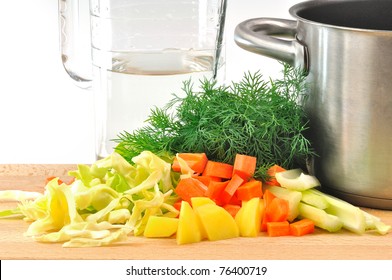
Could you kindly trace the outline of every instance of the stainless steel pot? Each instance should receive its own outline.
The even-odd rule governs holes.
[[[304,105],[310,120],[310,133],[309,138],[319,156],[313,159],[313,166],[310,171],[317,176],[325,190],[359,206],[392,209],[392,1],[380,0],[334,0],[332,1],[309,1],[297,4],[290,8],[289,12],[296,20],[265,18],[250,19],[239,24],[235,31],[235,41],[241,47],[252,52],[277,59],[308,70],[309,97]]]

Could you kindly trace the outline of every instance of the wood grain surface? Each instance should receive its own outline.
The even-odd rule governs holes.
[[[158,239],[152,239],[130,236],[126,242],[106,247],[86,248],[63,248],[61,244],[49,244],[35,242],[32,238],[24,236],[29,224],[23,220],[15,219],[0,219],[0,259],[40,259],[44,260],[55,259],[66,259],[70,260],[87,259],[91,260],[120,259],[157,260],[155,259],[180,260],[213,259],[217,260],[236,259],[296,260],[382,260],[392,260],[392,233],[382,236],[370,232],[363,235],[359,235],[343,230],[338,233],[328,233],[318,229],[314,234],[302,237],[268,237],[263,234],[256,238],[238,238],[213,242],[207,241],[186,245],[177,245],[174,238]],[[0,190],[10,190],[43,191],[46,176],[57,176],[66,180],[68,171],[75,169],[76,165],[50,164],[29,165],[17,164],[6,165],[2,164],[0,168]],[[392,224],[392,211],[385,211],[373,209],[363,209],[379,217],[387,224]],[[15,202],[1,202],[0,209],[8,209],[16,206]]]

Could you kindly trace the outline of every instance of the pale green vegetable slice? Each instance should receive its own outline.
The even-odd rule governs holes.
[[[313,188],[321,185],[319,181],[315,176],[304,174],[302,170],[300,169],[292,169],[286,171],[275,173],[275,177],[279,184],[283,187],[291,190],[302,191]]]
[[[306,190],[302,192],[302,197],[301,201],[305,203],[316,207],[320,209],[326,209],[329,205],[329,204],[325,198],[312,192],[308,190]]]
[[[289,214],[287,219],[291,222],[292,221],[297,217],[299,213],[299,209],[298,207],[302,197],[302,193],[298,191],[284,188],[276,186],[266,186],[266,190],[267,189],[277,197],[287,200],[289,203]]]
[[[392,227],[389,225],[387,225],[381,221],[381,219],[365,211],[363,211],[364,216],[365,214],[366,224],[366,230],[374,230],[378,233],[382,235],[384,235],[390,232]]]
[[[314,189],[308,190],[317,195],[321,196],[325,198],[329,205],[325,210],[328,213],[337,216],[343,223],[343,228],[356,233],[361,234],[365,233],[366,227],[366,220],[365,216],[363,212],[360,208],[340,199],[324,193]]]
[[[343,222],[337,217],[333,215],[329,214],[323,210],[310,205],[308,205],[300,201],[299,206],[299,212],[301,217],[310,219],[314,222],[315,226],[326,230],[330,232],[335,232],[339,231],[342,227],[343,226]]]

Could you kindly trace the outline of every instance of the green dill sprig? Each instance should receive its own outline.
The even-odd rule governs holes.
[[[260,73],[246,73],[241,81],[227,86],[219,86],[215,81],[204,79],[201,83],[199,91],[194,90],[191,81],[185,81],[183,85],[183,95],[174,95],[164,108],[153,108],[145,126],[133,132],[124,132],[119,135],[117,151],[129,161],[144,150],[149,150],[163,157],[169,158],[178,152],[205,152],[210,160],[233,163],[236,153],[251,155],[257,157],[258,170],[256,176],[265,180],[268,167],[274,164],[278,164],[286,168],[291,168],[299,166],[304,167],[307,158],[314,154],[309,141],[304,135],[308,127],[308,122],[301,104],[306,96],[305,77],[300,71],[284,64],[283,79],[265,81]]]

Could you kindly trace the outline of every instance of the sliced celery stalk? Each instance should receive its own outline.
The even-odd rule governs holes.
[[[329,204],[325,198],[308,190],[306,190],[302,192],[302,199],[301,201],[305,203],[316,207],[320,209],[326,209],[329,205]]]
[[[289,215],[287,219],[287,220],[291,222],[292,221],[297,217],[299,213],[298,206],[300,202],[302,197],[302,193],[298,191],[292,190],[276,186],[267,186],[269,187],[265,187],[270,190],[275,196],[288,201],[289,203]]]
[[[343,226],[343,222],[337,217],[333,215],[329,214],[323,210],[307,204],[300,202],[299,205],[299,213],[301,217],[310,219],[314,222],[315,226],[326,230],[330,232],[335,232],[339,231],[342,227]]]
[[[279,184],[283,187],[291,190],[302,191],[319,186],[320,186],[320,182],[319,181],[315,176],[309,175],[304,174],[302,170],[300,169],[293,169],[285,171],[276,173],[275,177]]]
[[[361,234],[365,233],[366,227],[366,220],[365,216],[363,212],[360,208],[353,205],[347,202],[330,195],[326,194],[314,189],[310,189],[309,192],[310,192],[325,198],[329,205],[325,210],[328,213],[337,216],[343,223],[343,228],[356,233]]]
[[[374,230],[378,233],[382,235],[384,235],[390,232],[391,228],[391,226],[384,223],[377,217],[367,212],[362,210],[364,215],[365,215],[366,221],[366,230]]]

